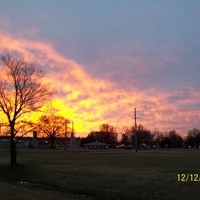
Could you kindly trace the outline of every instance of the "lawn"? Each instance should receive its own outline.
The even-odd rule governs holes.
[[[20,165],[17,169],[11,169],[8,167],[9,163],[9,154],[8,150],[0,149],[0,199],[88,199],[109,199],[113,200],[122,199],[162,199],[166,200],[187,199],[200,199],[200,177],[194,179],[193,174],[200,174],[200,150],[160,150],[140,151],[136,154],[134,150],[81,150],[77,149],[64,151],[62,150],[54,150],[20,149],[17,158]],[[187,181],[178,181],[177,174],[191,174]]]

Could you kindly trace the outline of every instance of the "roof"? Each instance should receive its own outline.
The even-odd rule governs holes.
[[[110,146],[110,144],[99,142],[91,142],[93,143],[88,143],[82,145],[89,146]]]

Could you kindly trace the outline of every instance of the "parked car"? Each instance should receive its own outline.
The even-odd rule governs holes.
[[[116,148],[120,149],[124,149],[125,147],[125,145],[123,144],[119,145],[117,145]]]
[[[126,149],[130,150],[136,148],[132,145],[127,145],[123,148]]]
[[[141,143],[139,146],[139,150],[150,150],[150,146],[144,143]]]

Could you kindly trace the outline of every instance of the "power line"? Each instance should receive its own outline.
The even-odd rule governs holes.
[[[138,111],[136,112],[142,113],[146,112],[157,113],[165,113],[166,114],[173,113],[177,114],[179,112],[183,113],[184,112],[188,113],[189,112],[193,113],[196,112],[200,112],[200,109],[192,109],[182,110],[179,109],[175,110],[153,110],[145,111],[147,110],[143,111],[145,110]]]
[[[148,118],[150,119],[146,118],[138,118],[142,120],[140,121],[146,121],[147,120],[153,122],[161,123],[170,124],[182,124],[183,122],[177,121],[168,121],[158,120],[152,119]],[[191,125],[195,123],[193,122],[194,123],[190,122],[185,122],[183,123],[186,124]]]

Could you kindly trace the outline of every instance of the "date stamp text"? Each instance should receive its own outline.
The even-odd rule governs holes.
[[[183,173],[181,174],[177,174],[177,181],[180,182],[200,182],[200,175],[199,174],[195,174],[191,173],[192,174],[189,173],[185,174],[187,173]]]

